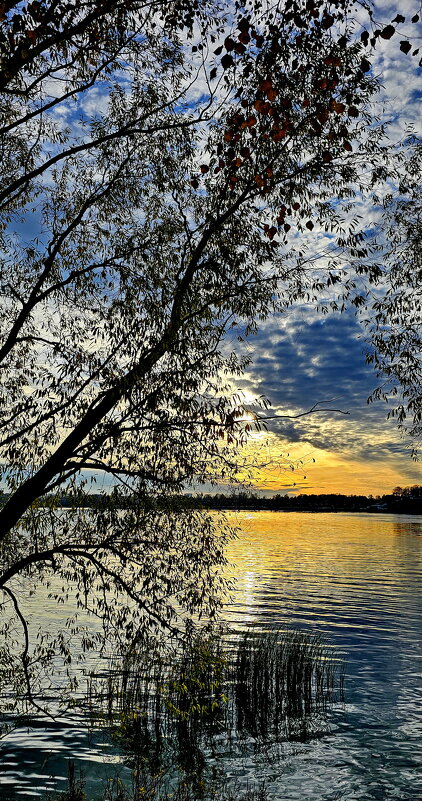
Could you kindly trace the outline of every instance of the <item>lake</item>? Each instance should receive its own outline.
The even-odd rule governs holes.
[[[345,703],[337,703],[330,712],[326,734],[306,742],[286,742],[225,760],[225,774],[244,784],[265,780],[271,797],[280,801],[406,801],[422,801],[422,604],[420,591],[422,574],[422,517],[381,514],[241,512],[234,516],[242,528],[238,539],[230,544],[228,556],[232,566],[228,573],[236,578],[236,591],[223,616],[236,632],[248,627],[314,629],[327,635],[335,653],[346,658]],[[67,756],[79,761],[87,776],[88,797],[102,786],[105,773],[112,774],[120,759],[116,746],[102,741],[101,734],[87,732],[82,719],[21,726],[0,743],[0,799],[35,798],[54,786],[53,775],[65,775]],[[53,606],[47,614],[54,616]]]

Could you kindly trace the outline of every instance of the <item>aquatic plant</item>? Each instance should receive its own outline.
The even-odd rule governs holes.
[[[84,790],[85,786],[85,781],[81,769],[78,773],[78,777],[76,774],[74,761],[69,758],[68,763],[67,789],[52,797],[50,793],[47,796],[50,801],[56,801],[56,799],[60,799],[60,801],[88,801],[87,797]]]
[[[177,782],[169,784],[167,774],[147,775],[135,771],[132,784],[128,786],[117,776],[113,776],[106,781],[100,798],[95,797],[95,801],[198,801],[202,799],[209,801],[268,801],[268,794],[265,784],[261,784],[254,787],[248,784],[243,789],[237,781],[227,784],[226,777],[215,778],[211,781],[201,780],[194,785],[187,776],[181,776]],[[80,790],[85,784],[81,773],[80,783],[75,784],[74,775],[74,765],[71,759],[69,765],[68,787],[64,792],[53,796],[48,796],[48,801],[94,801],[84,794],[80,795]]]
[[[130,649],[108,677],[108,692],[103,691],[100,697],[114,726],[114,736],[125,750],[144,755],[155,767],[161,764],[165,750],[177,748],[179,763],[200,761],[204,744],[216,735],[227,744],[249,736],[255,739],[292,740],[306,740],[321,733],[329,706],[337,700],[343,700],[343,663],[320,633],[297,630],[280,630],[261,631],[251,629],[235,640],[222,637],[199,635],[175,650],[173,661],[165,662],[160,655],[145,654],[135,648]],[[91,687],[90,706],[98,709],[98,698]]]
[[[122,656],[113,658],[108,675],[92,676],[87,699],[88,708],[108,727],[132,771],[132,786],[128,787],[117,775],[106,783],[101,801],[267,801],[266,788],[232,787],[218,777],[218,771],[224,771],[224,759],[230,751],[243,754],[249,749],[285,741],[306,740],[326,732],[328,727],[328,712],[333,702],[343,699],[343,662],[320,633],[301,630],[268,630],[249,629],[242,636],[232,637],[203,633],[175,647],[172,660],[165,659],[161,652],[143,650],[134,645]],[[60,797],[68,801],[82,801],[83,797],[70,788],[68,794]]]
[[[237,730],[246,732],[255,737],[267,737],[271,735],[278,739],[305,739],[311,735],[310,716],[316,713],[325,713],[330,703],[343,697],[343,671],[341,663],[334,656],[332,650],[320,633],[297,630],[258,632],[249,629],[243,636],[238,646],[232,679]]]

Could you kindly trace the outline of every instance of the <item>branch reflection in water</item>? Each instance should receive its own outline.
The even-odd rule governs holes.
[[[305,742],[329,731],[329,710],[332,703],[344,701],[344,664],[320,633],[297,630],[261,630],[251,629],[235,639],[219,634],[198,634],[183,645],[175,645],[173,660],[166,660],[158,653],[146,653],[133,646],[124,656],[116,657],[107,677],[92,675],[86,702],[96,724],[100,718],[110,727],[114,741],[120,745],[134,776],[134,797],[147,794],[150,799],[165,799],[171,790],[173,799],[214,799],[219,785],[218,798],[229,799],[230,789],[221,794],[221,776],[232,770],[235,760],[252,753],[264,753],[270,744],[296,741]],[[258,801],[265,796],[265,788],[251,788],[246,785],[237,790],[236,797]]]

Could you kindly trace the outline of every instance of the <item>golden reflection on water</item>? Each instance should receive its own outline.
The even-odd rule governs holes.
[[[409,613],[415,603],[415,585],[422,577],[422,519],[402,516],[364,514],[239,512],[228,516],[231,524],[240,526],[239,538],[228,545],[227,556],[231,564],[225,573],[236,581],[234,600],[227,611],[228,620],[236,619],[244,625],[254,622],[272,622],[277,615],[282,621],[290,616],[296,622],[328,624],[332,626],[361,626],[364,619],[367,626],[384,627],[384,618],[408,608]]]

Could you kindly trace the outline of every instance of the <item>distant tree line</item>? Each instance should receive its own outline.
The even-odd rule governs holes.
[[[271,497],[263,497],[249,491],[211,494],[201,493],[196,495],[186,494],[164,495],[160,498],[151,498],[149,502],[145,499],[145,504],[170,511],[193,509],[226,510],[298,511],[321,512],[358,512],[367,511],[371,512],[384,511],[394,513],[407,513],[422,514],[422,485],[415,485],[408,487],[396,487],[391,494],[377,495],[347,495],[338,493],[289,495],[276,494]],[[124,499],[113,494],[97,493],[93,494],[82,492],[78,495],[63,495],[58,498],[51,495],[44,498],[43,505],[66,508],[82,507],[95,509],[120,508],[130,508],[131,504],[130,496]],[[3,493],[0,497],[0,502],[3,506],[9,496]]]
[[[179,498],[179,503],[194,508],[200,507],[219,510],[249,510],[287,511],[340,512],[383,511],[395,513],[407,513],[422,514],[422,486],[417,485],[403,489],[398,493],[396,488],[393,493],[375,497],[371,495],[317,494],[303,494],[299,495],[277,494],[270,497],[264,497],[248,492],[242,492],[230,494],[221,493],[212,495],[208,494]]]

